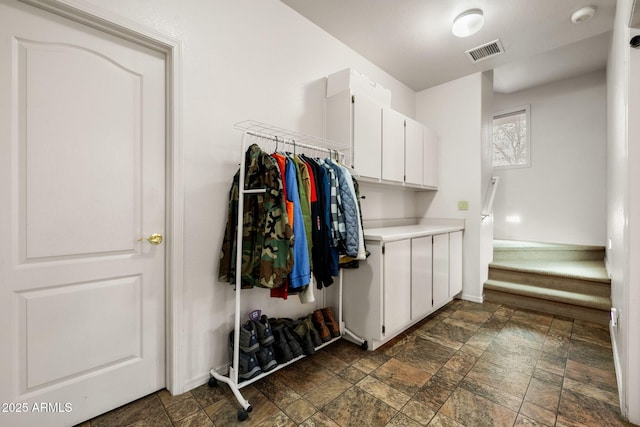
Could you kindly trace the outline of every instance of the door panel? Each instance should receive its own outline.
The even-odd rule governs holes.
[[[424,126],[417,121],[406,119],[405,154],[405,179],[406,183],[411,184],[422,185],[423,181],[424,165],[424,152]]]
[[[408,239],[397,241],[385,243],[384,260],[384,323],[386,336],[390,336],[410,322],[411,308],[411,241]]]
[[[90,254],[134,250],[132,238],[141,221],[134,205],[139,206],[140,178],[138,161],[140,154],[140,121],[142,76],[106,59],[97,52],[75,46],[17,40],[18,55],[18,109],[20,117],[28,118],[19,123],[19,143],[23,149],[19,154],[20,181],[16,182],[21,196],[21,242],[25,248],[25,261],[48,257]],[[98,229],[102,238],[86,239]]]
[[[124,277],[93,282],[72,284],[40,290],[35,290],[18,293],[18,306],[19,330],[24,331],[22,351],[27,355],[25,370],[26,378],[22,382],[30,390],[68,378],[80,376],[138,358],[142,357],[140,321],[142,311],[141,300],[141,276]],[[68,362],[75,355],[83,355],[74,364]],[[109,330],[103,328],[104,323],[110,323]],[[76,318],[83,318],[81,323]]]
[[[153,246],[139,238],[165,231],[165,55],[16,1],[0,0],[0,219],[0,342],[4,346],[0,356],[0,402],[27,404],[28,414],[0,414],[0,425],[73,425],[164,387],[164,281],[164,245]],[[54,413],[33,411],[33,406],[43,402],[58,403],[63,410]]]
[[[411,320],[416,320],[424,316],[431,311],[433,299],[433,278],[432,280],[433,273],[432,264],[433,260],[432,247],[432,236],[427,236],[423,237],[411,239]]]
[[[405,133],[405,117],[401,114],[389,108],[382,108],[382,179],[385,180],[398,182],[402,183],[404,179]]]
[[[381,108],[379,105],[363,96],[354,96],[355,100],[353,104],[353,158],[354,166],[361,176],[371,178],[380,179],[381,175],[381,159],[382,123]]]
[[[449,294],[449,234],[433,235],[433,304],[434,308],[438,308],[445,304],[448,300]]]

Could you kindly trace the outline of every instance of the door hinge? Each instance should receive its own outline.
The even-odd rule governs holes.
[[[385,253],[385,247],[386,246],[382,245],[381,249],[382,251],[383,256]]]
[[[355,103],[355,96],[353,95],[352,94],[351,99],[352,104]]]
[[[386,326],[382,325],[382,334],[385,334],[385,327]]]

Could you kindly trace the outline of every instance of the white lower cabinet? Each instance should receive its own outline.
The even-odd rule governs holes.
[[[375,349],[428,315],[446,304],[462,289],[462,230],[431,235],[421,235],[394,240],[367,240],[366,245],[370,255],[365,262],[361,262],[358,269],[344,270],[343,303],[343,317],[350,330],[367,341],[369,349]]]
[[[440,307],[449,301],[449,234],[433,235],[433,298],[434,306]]]
[[[382,335],[391,334],[401,330],[411,319],[410,310],[407,309],[411,304],[412,297],[411,292],[411,253],[411,241],[409,239],[385,243],[383,249],[383,260],[384,264],[383,271],[384,282],[383,291],[383,326]]]
[[[453,297],[462,292],[463,280],[462,242],[463,238],[462,231],[449,233],[449,297],[453,298]]]
[[[432,310],[433,304],[433,277],[432,256],[433,252],[432,247],[432,236],[425,236],[411,239],[411,320],[418,320],[429,314]]]

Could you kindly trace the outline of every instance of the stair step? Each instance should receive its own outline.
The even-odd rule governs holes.
[[[484,283],[484,289],[509,294],[518,295],[535,298],[539,300],[544,300],[557,302],[570,305],[589,308],[606,311],[608,313],[611,307],[611,301],[609,296],[592,295],[553,289],[517,283],[507,282],[490,279]]]
[[[521,260],[530,261],[537,260],[560,261],[603,261],[605,253],[604,247],[600,246],[574,245],[546,243],[514,241],[508,240],[494,240],[494,261],[504,261]]]
[[[610,312],[608,311],[585,307],[554,301],[527,296],[501,292],[489,289],[486,289],[484,293],[484,301],[508,305],[570,318],[587,321],[604,325],[609,324]]]
[[[518,283],[526,285],[538,286],[542,288],[602,296],[610,296],[610,281],[602,262],[589,261],[548,263],[535,262],[511,262],[494,262],[489,265],[489,279],[506,282]]]

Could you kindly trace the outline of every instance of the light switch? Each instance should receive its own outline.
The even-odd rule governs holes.
[[[463,200],[462,201],[458,201],[458,210],[467,210],[469,209],[468,202],[469,201]]]

